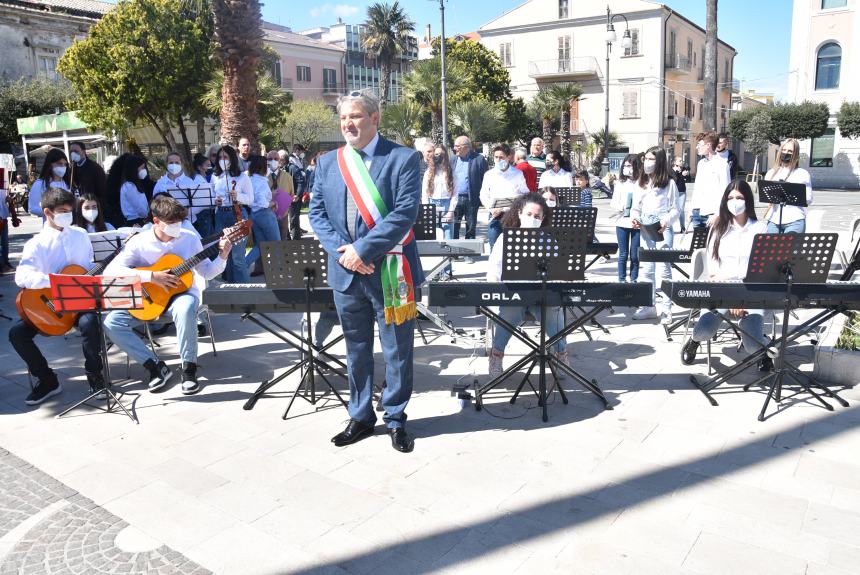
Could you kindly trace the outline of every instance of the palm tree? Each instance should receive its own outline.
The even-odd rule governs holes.
[[[453,105],[452,112],[452,123],[459,129],[462,134],[467,135],[474,144],[482,142],[495,140],[500,134],[504,118],[503,112],[497,104],[484,100],[476,100],[467,102],[458,102]]]
[[[532,117],[536,117],[540,119],[542,127],[542,137],[547,147],[551,147],[553,136],[553,129],[552,125],[559,117],[559,109],[550,99],[549,94],[547,89],[540,89],[533,99],[529,102],[529,107]]]
[[[214,22],[215,55],[223,65],[224,80],[222,90],[220,118],[221,141],[236,143],[242,137],[249,137],[252,149],[256,149],[259,132],[257,105],[258,96],[256,79],[258,62],[262,53],[262,20],[259,0],[211,0]]]
[[[716,130],[717,120],[717,0],[706,0],[706,30],[704,76],[704,112],[703,117],[705,130]]]
[[[595,169],[595,173],[599,174],[600,172],[603,160],[607,153],[605,146],[606,141],[605,128],[601,128],[595,132],[591,132],[591,140],[594,147],[597,151],[592,161],[592,165]],[[623,140],[619,137],[617,133],[609,131],[609,147],[617,147],[623,144]]]
[[[410,32],[414,32],[414,24],[396,0],[393,4],[383,3],[376,3],[368,7],[365,25],[365,31],[362,41],[370,56],[374,58],[380,69],[380,104],[383,108],[387,102],[392,64],[395,58],[407,50],[410,37]]]
[[[421,108],[416,102],[404,100],[403,101],[387,106],[384,114],[381,118],[380,128],[383,133],[396,136],[401,143],[408,147],[412,147],[414,144],[415,132],[421,120]]]
[[[571,152],[570,131],[570,117],[571,103],[582,95],[582,87],[578,84],[569,84],[555,84],[549,87],[547,95],[550,102],[556,105],[560,112],[560,128],[559,132],[560,140],[560,150],[562,154],[572,160]]]
[[[431,59],[419,61],[414,63],[410,72],[403,77],[403,85],[406,95],[422,106],[423,110],[431,113],[431,137],[435,143],[442,144],[441,124],[442,106],[441,73],[441,64],[439,56]],[[466,80],[466,73],[460,64],[449,60],[446,64],[446,82],[448,98],[453,98],[462,88]]]

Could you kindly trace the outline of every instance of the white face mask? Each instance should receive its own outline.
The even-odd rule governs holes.
[[[552,208],[556,206],[556,201],[552,200],[546,200],[546,203],[548,207]]]
[[[175,176],[180,174],[182,172],[182,168],[181,164],[173,163],[171,163],[167,165],[168,172],[170,173],[170,174]]]
[[[80,162],[81,158],[81,156],[76,152],[72,152],[71,151],[70,156],[71,161],[76,163]]]
[[[540,228],[542,220],[536,218],[528,215],[520,214],[519,218],[520,220],[520,228]]]
[[[626,177],[632,177],[633,173],[633,168],[629,166],[625,167],[623,167],[622,172],[622,174]]]
[[[506,171],[509,167],[509,163],[507,159],[501,159],[496,164],[500,171]]]
[[[147,176],[148,172],[144,167],[144,169],[140,169],[138,172],[138,177],[140,180],[144,180]]]
[[[73,221],[73,215],[70,211],[65,213],[55,213],[53,216],[53,221],[55,225],[61,228],[66,228],[72,225]]]
[[[304,152],[300,152],[302,153],[298,154],[299,159],[303,159],[302,160],[305,158],[305,154]]]
[[[64,177],[64,176],[66,172],[66,167],[64,166],[56,166],[52,168],[52,173],[56,176],[60,178]]]
[[[99,213],[98,209],[83,209],[82,214],[83,218],[92,224],[97,218]]]
[[[182,229],[181,222],[175,222],[177,223],[165,224],[163,225],[162,230],[165,234],[173,238],[179,237]]]
[[[745,200],[741,199],[731,199],[727,201],[727,207],[729,212],[736,216],[746,211],[746,204]]]
[[[279,161],[277,160],[269,160],[268,164],[271,171],[274,172],[279,168]]]
[[[226,171],[229,167],[229,160],[227,159],[220,159],[219,161],[219,165],[222,171]]]
[[[652,160],[645,160],[643,164],[643,168],[645,173],[650,175],[650,174],[654,172],[656,168],[656,161]]]

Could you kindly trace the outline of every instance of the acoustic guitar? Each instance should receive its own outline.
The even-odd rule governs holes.
[[[74,326],[78,313],[57,311],[51,299],[51,288],[34,289],[26,288],[20,290],[16,298],[16,308],[22,320],[43,335],[48,336],[57,336],[64,335]],[[111,261],[118,255],[129,239],[136,234],[131,234],[116,249],[91,269],[87,270],[81,266],[72,264],[64,267],[60,273],[66,275],[84,275],[93,276],[100,275]]]
[[[151,266],[135,268],[142,271],[161,272],[168,272],[178,277],[181,283],[176,288],[167,288],[151,282],[143,283],[143,308],[130,310],[130,314],[141,321],[152,321],[159,317],[167,308],[172,297],[190,289],[193,277],[192,270],[200,262],[213,256],[219,252],[219,243],[215,243],[190,258],[183,261],[180,257],[173,254],[166,254],[162,256]],[[248,236],[251,229],[251,220],[243,220],[233,226],[224,229],[221,236],[235,243]]]

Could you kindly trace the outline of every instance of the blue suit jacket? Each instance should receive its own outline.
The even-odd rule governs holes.
[[[354,273],[339,265],[337,247],[352,243],[364,263],[375,263],[374,276],[381,286],[380,272],[382,259],[410,230],[416,219],[420,202],[419,153],[392,142],[380,136],[374,153],[369,172],[390,212],[372,231],[365,225],[360,215],[356,215],[356,242],[351,241],[347,228],[346,215],[346,199],[347,189],[337,163],[337,152],[330,152],[320,157],[317,162],[309,211],[310,223],[321,244],[329,255],[328,270],[328,283],[334,290],[345,291],[354,279]],[[414,240],[404,250],[416,287],[424,281],[424,274]]]

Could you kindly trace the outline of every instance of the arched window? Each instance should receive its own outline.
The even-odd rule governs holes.
[[[819,50],[817,57],[815,87],[816,90],[830,89],[837,89],[839,86],[839,79],[841,63],[841,49],[839,45],[833,42],[825,43]]]

